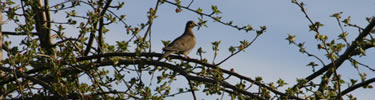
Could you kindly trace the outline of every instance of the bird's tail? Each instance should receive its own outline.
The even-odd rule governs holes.
[[[173,51],[167,51],[157,60],[160,61],[162,59],[167,57],[173,53],[175,52]]]

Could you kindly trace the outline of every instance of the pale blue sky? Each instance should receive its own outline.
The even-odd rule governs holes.
[[[262,25],[267,26],[267,31],[250,47],[229,60],[220,67],[227,69],[234,68],[237,73],[253,78],[257,76],[262,76],[265,82],[274,82],[280,78],[284,79],[290,86],[296,83],[295,78],[303,78],[312,73],[311,68],[306,66],[311,60],[317,62],[316,60],[298,52],[298,48],[289,44],[285,39],[289,33],[297,36],[295,41],[300,42],[305,41],[307,50],[310,51],[325,60],[325,64],[330,62],[323,56],[324,52],[316,49],[317,42],[314,38],[315,33],[309,32],[308,25],[309,23],[300,10],[296,5],[292,4],[290,0],[195,0],[190,8],[196,9],[199,7],[203,9],[203,12],[210,13],[211,5],[217,5],[222,12],[223,20],[226,21],[233,20],[234,24],[243,25],[251,24],[256,30]],[[366,24],[365,17],[375,16],[375,0],[298,0],[305,2],[305,6],[311,18],[315,21],[319,21],[325,25],[320,31],[324,34],[328,35],[330,39],[335,38],[341,32],[335,19],[328,16],[338,12],[344,12],[342,16],[345,18],[350,15],[353,23],[365,28]],[[211,47],[211,42],[221,40],[220,50],[219,55],[216,61],[218,62],[230,54],[227,48],[232,45],[238,46],[240,40],[251,40],[254,36],[255,32],[248,33],[214,22],[209,18],[205,17],[208,21],[207,28],[202,27],[200,30],[194,30],[197,37],[198,42],[195,49],[189,55],[193,58],[199,58],[195,53],[197,48],[201,47],[209,53],[203,54],[212,62],[213,53]],[[180,35],[183,31],[186,21],[191,20],[197,21],[198,15],[194,13],[184,10],[180,13],[175,13],[175,6],[165,3],[160,6],[157,14],[159,17],[154,20],[152,31],[152,49],[156,52],[161,52],[162,45],[161,40],[172,40]],[[115,12],[121,14],[126,14],[126,22],[134,26],[142,22],[147,22],[146,12],[150,8],[154,8],[156,0],[126,0],[123,9]],[[130,38],[125,32],[122,24],[109,26],[110,31],[105,38],[106,42],[113,44],[118,41]],[[347,61],[338,72],[343,75],[343,79],[355,78],[359,78],[358,73]],[[370,100],[375,92],[375,89],[357,89],[359,90],[351,92],[361,100]],[[369,56],[358,58],[364,63],[375,68],[374,55],[375,51],[370,48],[367,52]],[[343,27],[346,31],[350,32],[349,37],[350,42],[358,33],[355,28]],[[192,100],[191,94],[187,93],[170,99]],[[368,72],[368,78],[375,77],[374,73],[369,71],[365,68],[361,67],[361,72]],[[198,99],[208,99],[219,98],[219,96],[208,97],[200,94]],[[63,19],[65,16],[57,16],[52,19],[56,20]],[[183,0],[182,5],[187,5],[191,0]],[[181,79],[181,84],[187,85],[185,79]],[[88,11],[84,9],[76,10],[81,11]],[[2,28],[4,29],[14,30],[11,28]],[[316,68],[321,68],[321,63],[320,65]],[[70,34],[74,36],[77,34]]]

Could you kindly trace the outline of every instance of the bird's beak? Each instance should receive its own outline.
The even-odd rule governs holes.
[[[199,26],[195,23],[193,23],[193,26]]]

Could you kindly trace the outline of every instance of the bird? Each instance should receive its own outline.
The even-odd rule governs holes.
[[[196,44],[196,39],[192,29],[198,25],[195,22],[190,20],[186,24],[185,30],[183,34],[177,38],[171,43],[167,46],[162,49],[164,51],[163,55],[157,60],[160,60],[167,57],[172,54],[178,53],[182,53],[188,59],[190,59],[188,55],[188,53],[190,53],[195,46]]]

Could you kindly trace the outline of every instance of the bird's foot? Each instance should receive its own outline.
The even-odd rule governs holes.
[[[185,56],[186,59],[190,59],[190,57],[189,56]]]

